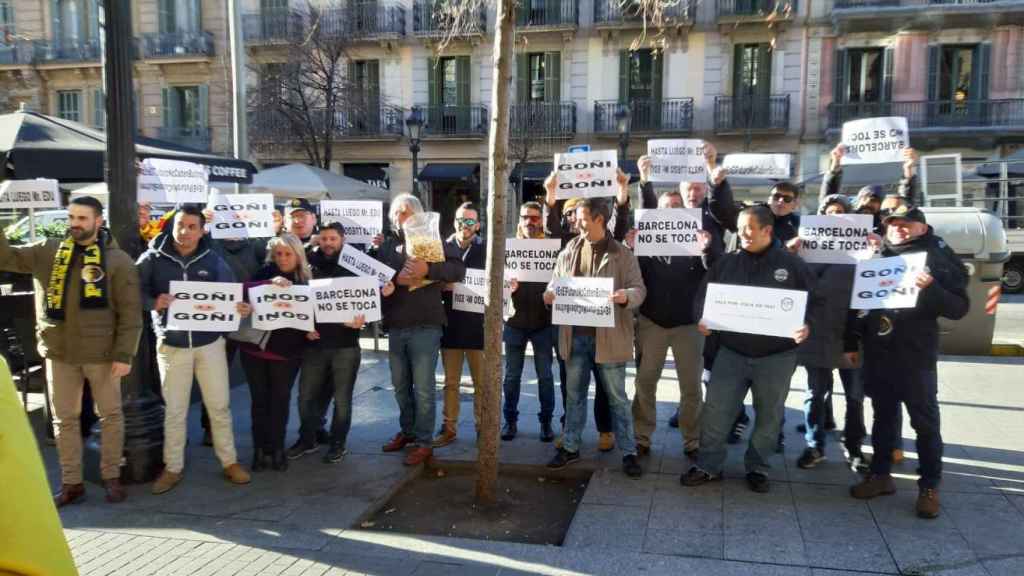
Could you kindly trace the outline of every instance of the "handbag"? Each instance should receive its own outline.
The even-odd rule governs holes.
[[[271,332],[269,331],[256,329],[252,327],[252,323],[251,316],[241,319],[238,330],[227,334],[227,338],[236,342],[253,344],[261,350],[265,350],[270,338]]]

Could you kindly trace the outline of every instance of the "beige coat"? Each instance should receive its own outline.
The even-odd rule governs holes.
[[[607,250],[600,261],[595,276],[614,278],[613,290],[625,289],[627,294],[626,306],[614,305],[615,323],[614,328],[596,328],[596,354],[595,361],[599,364],[606,364],[626,362],[634,359],[634,326],[633,311],[640,307],[647,295],[637,258],[620,243],[609,237]],[[571,240],[559,255],[552,280],[562,277],[572,277],[584,238],[580,236]],[[572,333],[572,326],[561,326],[559,332],[559,354],[564,359],[568,359],[571,353]],[[553,288],[549,282],[549,289]]]

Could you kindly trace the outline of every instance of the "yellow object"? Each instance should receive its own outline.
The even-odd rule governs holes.
[[[49,488],[44,468],[36,442],[13,382],[9,368],[4,358],[0,355],[0,484],[3,488],[0,492],[0,576],[12,575],[25,576],[61,576],[77,574]]]

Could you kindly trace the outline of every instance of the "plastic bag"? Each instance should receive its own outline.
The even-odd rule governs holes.
[[[444,247],[439,231],[440,214],[436,212],[426,212],[411,215],[403,225],[405,236],[405,245],[407,255],[428,263],[439,263],[445,261]],[[412,291],[435,282],[431,280],[422,280],[418,284],[410,285],[409,290]]]

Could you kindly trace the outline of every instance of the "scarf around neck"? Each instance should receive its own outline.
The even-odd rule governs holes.
[[[97,241],[88,246],[79,246],[70,235],[62,240],[55,254],[54,262],[46,292],[46,316],[52,320],[64,320],[66,316],[68,286],[70,281],[70,273],[78,256],[82,257],[79,307],[83,309],[99,309],[108,307],[107,278],[105,268],[105,233],[102,229],[97,236]]]

